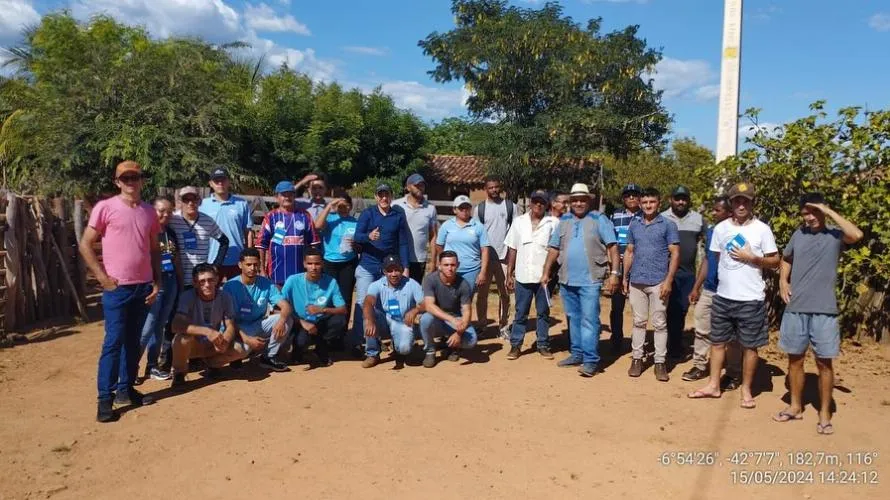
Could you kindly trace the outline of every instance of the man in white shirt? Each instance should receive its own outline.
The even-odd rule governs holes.
[[[728,193],[732,210],[732,217],[720,223],[714,228],[709,249],[718,254],[718,288],[712,304],[710,340],[712,344],[709,382],[706,387],[688,394],[689,398],[719,398],[721,394],[720,381],[727,344],[737,338],[743,349],[743,367],[740,406],[749,410],[756,406],[751,390],[754,376],[759,360],[757,349],[768,343],[768,329],[763,270],[777,268],[780,260],[774,236],[769,226],[754,217],[753,210],[755,192],[752,184],[743,182],[733,186]]]
[[[520,356],[522,344],[526,331],[526,324],[532,300],[534,297],[537,312],[536,327],[538,352],[546,359],[554,359],[549,346],[549,324],[550,302],[547,287],[541,284],[541,278],[548,253],[550,239],[559,224],[559,219],[547,214],[550,202],[548,193],[537,189],[529,197],[530,203],[529,212],[517,218],[510,228],[505,239],[507,250],[507,289],[516,294],[516,309],[510,337],[511,349],[506,359],[515,360]]]

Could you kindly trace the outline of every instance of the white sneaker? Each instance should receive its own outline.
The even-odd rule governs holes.
[[[500,328],[499,333],[500,338],[505,339],[503,340],[509,341],[511,333],[512,327],[513,326],[508,324]]]

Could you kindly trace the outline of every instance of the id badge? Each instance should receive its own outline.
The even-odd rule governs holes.
[[[173,261],[172,256],[170,252],[161,252],[161,266],[163,272],[172,272],[175,270]]]
[[[198,249],[197,240],[195,233],[191,231],[186,231],[188,232],[183,233],[183,241],[185,249],[191,251],[195,251]]]
[[[395,320],[400,321],[402,320],[402,316],[399,303],[397,299],[392,298],[387,301],[386,307],[388,315]]]
[[[628,227],[621,227],[617,229],[617,241],[619,245],[624,245],[627,243],[628,233]]]
[[[271,241],[279,245],[284,245],[284,238],[287,232],[286,227],[276,227],[272,237]]]
[[[313,299],[311,299],[310,304],[316,305],[320,307],[324,307],[327,303],[327,297],[320,291],[313,294]],[[306,320],[310,322],[315,322],[319,320],[324,315],[320,314],[309,314],[307,306],[307,315]]]

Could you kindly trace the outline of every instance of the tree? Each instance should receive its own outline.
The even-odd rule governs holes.
[[[427,135],[427,148],[433,154],[472,155],[479,155],[490,153],[492,149],[491,143],[496,139],[498,124],[468,120],[460,118],[453,117],[442,120],[428,128]]]

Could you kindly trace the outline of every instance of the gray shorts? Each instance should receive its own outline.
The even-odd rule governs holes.
[[[832,359],[838,357],[840,350],[840,334],[838,326],[837,315],[785,312],[782,319],[778,346],[788,354],[797,355],[805,354],[811,344],[816,357],[824,359]]]
[[[768,344],[768,327],[765,301],[737,301],[714,295],[711,311],[711,329],[709,337],[712,344],[724,344],[737,339],[743,348],[754,349]]]

